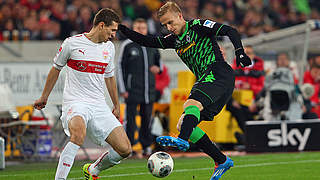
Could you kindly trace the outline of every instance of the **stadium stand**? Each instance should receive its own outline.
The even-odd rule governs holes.
[[[72,35],[88,31],[90,29],[93,16],[100,8],[108,7],[116,10],[122,17],[125,23],[130,23],[135,19],[140,17],[147,19],[150,26],[150,33],[164,32],[160,28],[159,24],[155,17],[155,12],[161,5],[165,1],[157,0],[135,0],[103,0],[99,1],[91,0],[8,0],[0,2],[0,41],[13,40],[51,40],[58,39],[62,40]],[[212,0],[208,1],[202,0],[177,0],[178,3],[184,12],[186,19],[203,18],[207,18],[222,23],[229,24],[237,28],[243,37],[250,37],[303,23],[308,19],[320,19],[320,15],[319,11],[320,7],[319,3],[315,0],[310,0],[308,4],[300,4],[295,1],[285,0],[228,0],[224,1],[220,0]]]

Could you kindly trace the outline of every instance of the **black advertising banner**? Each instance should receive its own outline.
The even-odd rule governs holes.
[[[320,150],[320,120],[297,120],[295,121],[251,121],[247,122],[246,127],[246,138],[247,142],[246,147],[247,152],[276,152],[293,151],[316,150]]]

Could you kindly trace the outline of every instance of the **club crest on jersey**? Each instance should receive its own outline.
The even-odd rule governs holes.
[[[178,39],[176,39],[176,44],[177,46],[181,46],[181,41]]]
[[[109,53],[109,52],[105,50],[105,51],[102,52],[104,60],[105,59],[108,57]]]
[[[205,26],[209,28],[213,28],[213,27],[216,22],[214,22],[210,20],[206,20],[203,24],[203,26]]]
[[[191,41],[191,39],[189,35],[187,33],[186,37],[186,41],[190,43]]]
[[[83,71],[86,70],[87,66],[87,63],[83,61],[80,61],[76,63],[76,67],[77,67],[79,71]]]

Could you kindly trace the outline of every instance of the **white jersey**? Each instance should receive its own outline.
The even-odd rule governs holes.
[[[97,104],[105,103],[104,88],[105,83],[104,78],[108,78],[114,76],[114,62],[115,51],[114,44],[110,41],[103,43],[94,43],[87,38],[85,34],[79,34],[65,39],[54,59],[54,67],[60,70],[67,64],[67,68],[65,84],[63,96],[63,104],[83,102],[93,104]]]

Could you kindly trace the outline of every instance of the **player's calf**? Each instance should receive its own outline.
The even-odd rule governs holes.
[[[129,143],[125,143],[127,144],[123,144],[119,147],[116,147],[114,148],[115,150],[121,157],[126,158],[130,156],[132,152],[131,144]]]
[[[110,150],[101,155],[96,161],[89,166],[88,167],[88,172],[93,176],[98,176],[101,171],[108,169],[114,166],[115,165],[119,164],[121,160],[125,158],[126,157],[123,157],[119,154],[114,149],[110,149]],[[127,152],[126,154],[128,154]]]

